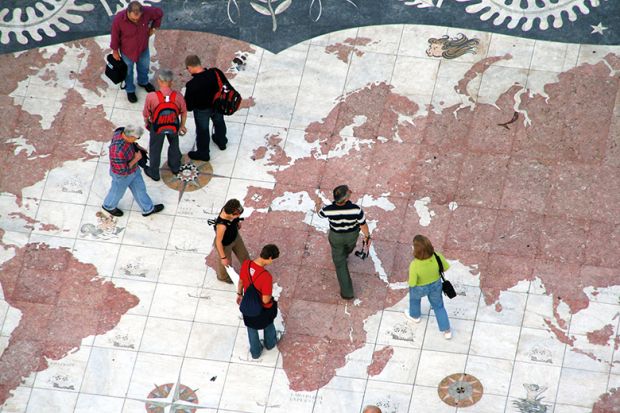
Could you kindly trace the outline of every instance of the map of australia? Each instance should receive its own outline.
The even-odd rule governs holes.
[[[283,253],[273,266],[285,334],[279,346],[284,371],[292,391],[314,391],[327,385],[347,362],[346,357],[377,339],[369,336],[369,319],[402,301],[407,293],[407,268],[411,258],[411,238],[420,232],[430,237],[436,249],[477,279],[485,304],[502,314],[502,294],[528,281],[552,298],[552,314],[544,319],[545,328],[573,351],[605,364],[589,345],[620,347],[613,313],[585,334],[585,342],[570,329],[568,318],[587,310],[593,297],[618,284],[620,255],[620,119],[619,115],[620,57],[610,52],[593,63],[584,63],[562,73],[535,92],[518,83],[508,86],[491,103],[483,103],[468,90],[493,66],[511,62],[510,53],[477,60],[452,87],[462,103],[427,108],[385,81],[372,82],[340,96],[322,119],[308,123],[297,141],[285,132],[267,134],[248,156],[237,160],[256,166],[257,174],[266,171],[275,185],[268,188],[249,184],[241,202],[250,213],[241,231],[250,252],[271,241],[280,245]],[[98,278],[96,267],[75,258],[69,250],[28,242],[13,242],[16,223],[43,231],[47,228],[62,234],[63,229],[34,218],[40,200],[30,194],[52,169],[63,167],[64,162],[93,159],[115,126],[104,106],[89,103],[105,96],[110,88],[89,64],[69,75],[76,85],[65,94],[54,117],[28,112],[26,103],[16,104],[13,95],[27,75],[52,84],[65,79],[51,68],[73,55],[92,65],[104,47],[90,40],[61,46],[54,54],[32,50],[16,56],[25,73],[16,74],[1,63],[7,79],[2,88],[3,120],[12,132],[0,143],[1,156],[13,166],[0,176],[0,189],[11,201],[11,217],[3,215],[3,256],[0,279],[5,301],[23,314],[0,358],[0,398],[3,403],[29,374],[47,369],[46,359],[59,359],[79,346],[82,338],[111,331],[127,311],[139,304],[136,294]],[[332,188],[345,182],[353,189],[353,199],[364,207],[374,236],[370,257],[363,261],[352,256],[349,261],[357,300],[349,302],[340,299],[323,222],[313,212],[317,205],[330,202]],[[213,42],[213,36],[201,35],[199,54],[211,56],[210,62],[227,68],[236,56],[258,53],[242,41]],[[189,40],[175,31],[156,42],[158,65],[178,68],[178,50],[190,50]],[[367,373],[377,376],[395,353],[388,345],[377,345]],[[598,411],[619,404],[617,391],[602,395]],[[457,277],[454,281],[460,294],[466,294],[467,282]],[[75,133],[76,124],[89,124],[88,133]],[[207,267],[213,268],[213,252],[206,259]],[[396,330],[389,332],[397,340],[403,339]]]

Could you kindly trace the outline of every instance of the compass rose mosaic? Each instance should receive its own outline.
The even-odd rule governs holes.
[[[198,399],[194,390],[185,385],[179,384],[175,389],[175,383],[169,383],[157,386],[149,394],[147,398],[150,400],[145,403],[146,411],[149,413],[195,413],[198,408],[203,408],[198,405]],[[179,393],[172,398],[172,402],[168,400],[174,391]]]
[[[182,164],[177,175],[173,174],[166,162],[160,172],[163,182],[170,188],[179,192],[179,202],[185,192],[191,192],[200,189],[207,185],[213,176],[220,176],[213,174],[213,168],[209,162],[190,160],[185,154],[182,160]]]
[[[440,383],[438,387],[438,392],[439,396],[443,402],[451,406],[460,407],[465,407],[472,406],[480,400],[483,394],[483,387],[480,381],[474,376],[463,373],[457,373],[445,377]]]

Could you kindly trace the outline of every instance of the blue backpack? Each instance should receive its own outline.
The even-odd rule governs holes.
[[[248,275],[250,282],[250,284],[246,290],[242,298],[239,308],[242,314],[247,317],[255,317],[261,314],[263,310],[262,299],[262,295],[258,289],[254,285],[250,271],[250,265],[251,261],[247,260],[248,263],[247,268]],[[258,278],[266,270],[264,270],[254,278]]]

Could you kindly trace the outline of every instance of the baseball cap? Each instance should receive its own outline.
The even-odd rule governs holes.
[[[348,197],[350,193],[350,188],[346,185],[339,185],[341,186],[337,186],[333,191],[333,194],[334,202],[339,203],[343,201]]]

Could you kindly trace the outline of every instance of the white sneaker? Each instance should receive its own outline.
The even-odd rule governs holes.
[[[448,340],[450,340],[452,338],[452,334],[450,330],[448,330],[444,332],[444,338]]]
[[[407,319],[412,321],[416,323],[420,323],[421,322],[421,318],[415,318],[410,315],[408,310],[404,310],[404,314]]]

